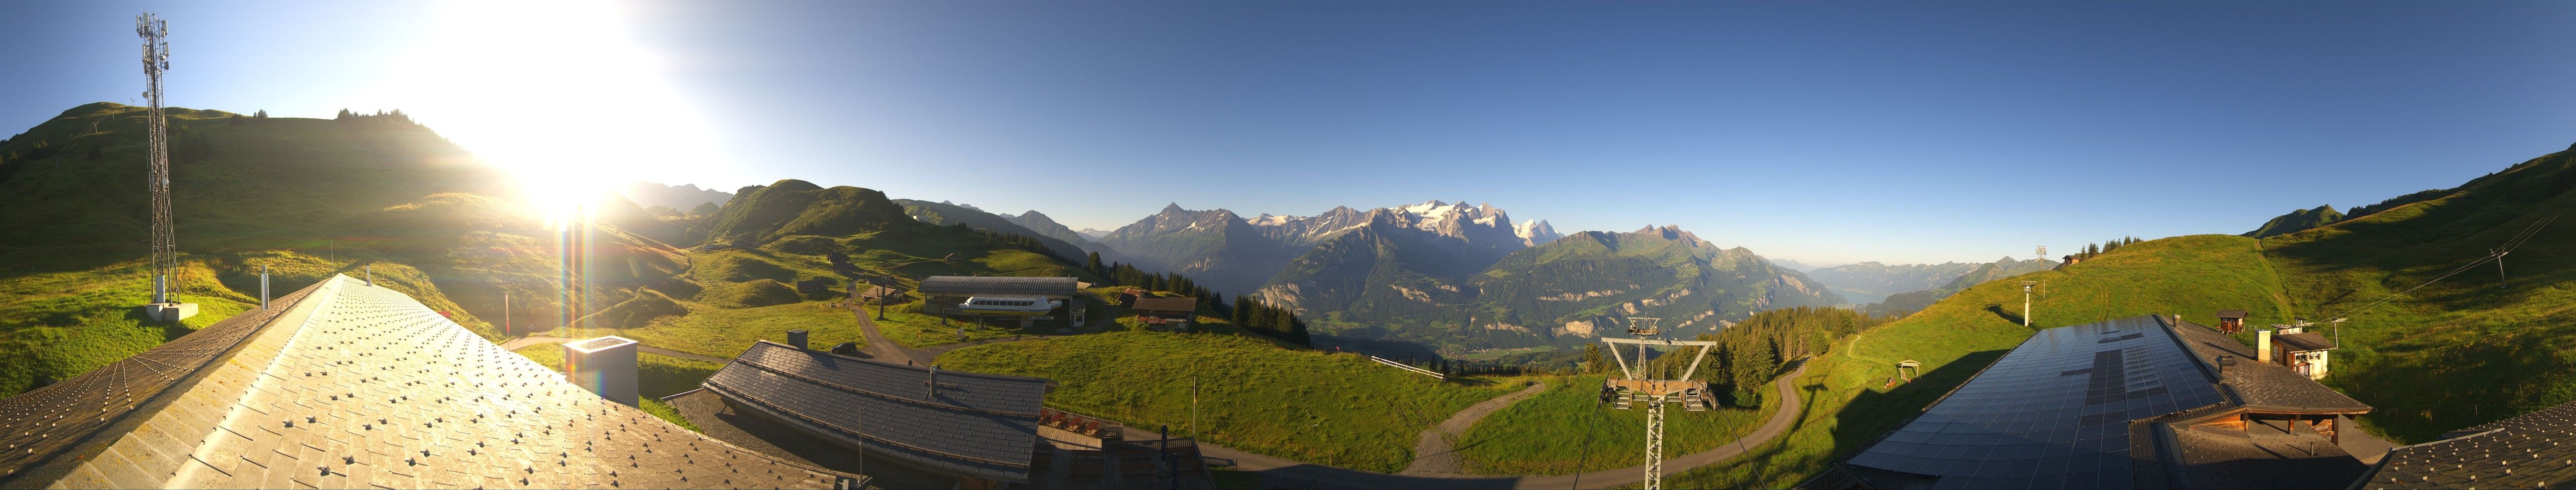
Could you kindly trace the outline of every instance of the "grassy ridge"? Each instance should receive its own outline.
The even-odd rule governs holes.
[[[2255,324],[2287,322],[2280,280],[2259,257],[2254,239],[2223,235],[2196,235],[2141,242],[2063,269],[2021,275],[2019,280],[2036,280],[2032,328],[2017,322],[2022,296],[2017,280],[1996,281],[1974,286],[1905,319],[1847,338],[1796,382],[1807,411],[1782,441],[1753,447],[1747,457],[1674,475],[1668,484],[1689,488],[1786,487],[1817,473],[1834,458],[1855,451],[1909,417],[2027,338],[2036,329],[2085,323],[2138,314],[2181,312],[2186,320],[2211,324],[2218,309],[2248,309]],[[1922,361],[1925,375],[1914,383],[1885,387],[1897,361]]]
[[[1165,423],[1184,435],[1191,421],[1191,380],[1201,382],[1198,421],[1204,440],[1233,448],[1314,463],[1381,472],[1399,471],[1412,457],[1410,449],[1421,431],[1469,405],[1510,391],[1503,384],[1475,387],[1450,384],[1371,362],[1360,356],[1282,349],[1269,342],[1236,336],[1174,334],[1150,332],[1117,332],[1101,334],[994,344],[960,349],[941,358],[942,367],[967,371],[1045,377],[1059,382],[1048,405],[1115,420],[1146,431]]]
[[[2576,400],[2576,345],[2565,340],[2576,337],[2576,252],[2576,220],[2560,219],[2504,259],[2504,268],[2484,264],[2358,314],[2343,313],[2433,279],[2480,258],[2533,223],[2576,207],[2576,152],[2563,152],[2531,160],[2447,191],[2404,196],[2372,213],[2315,229],[2265,239],[2266,257],[2289,278],[2288,291],[2308,318],[2352,317],[2343,330],[2343,348],[2334,354],[2335,374],[2324,381],[2379,410],[2361,419],[2368,428],[2404,442],[2424,442],[2440,433]]]
[[[1490,415],[1476,423],[1457,444],[1469,473],[1501,475],[1552,475],[1611,469],[1643,464],[1645,413],[1642,409],[1617,410],[1597,402],[1597,391],[1605,376],[1545,377],[1549,390]],[[1775,402],[1758,409],[1718,408],[1705,412],[1689,412],[1668,406],[1666,456],[1673,457],[1708,450],[1750,433],[1779,408]]]

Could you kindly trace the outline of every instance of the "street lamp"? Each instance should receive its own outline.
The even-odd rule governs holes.
[[[2032,288],[2038,282],[2025,280],[2020,282],[2025,292],[2025,305],[2023,319],[2023,326],[2027,327],[2031,325]]]

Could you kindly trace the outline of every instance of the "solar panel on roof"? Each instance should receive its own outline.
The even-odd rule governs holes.
[[[2132,485],[2127,423],[2223,401],[2213,382],[2151,315],[2042,330],[1910,422],[1850,459],[1851,465],[1938,477],[1937,488],[2124,488]]]

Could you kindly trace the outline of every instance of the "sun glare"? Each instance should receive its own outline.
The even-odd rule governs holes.
[[[374,100],[387,101],[513,176],[532,208],[557,224],[575,218],[576,211],[630,180],[722,180],[708,174],[728,168],[711,149],[708,133],[689,101],[667,81],[661,71],[667,60],[636,44],[613,4],[605,2],[465,2],[449,6],[434,36],[404,58],[403,72],[389,81]]]

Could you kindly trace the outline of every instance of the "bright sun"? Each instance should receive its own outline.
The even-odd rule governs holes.
[[[634,43],[614,4],[595,2],[465,2],[448,5],[432,38],[402,59],[402,68],[372,100],[391,101],[423,123],[513,175],[533,208],[559,224],[612,189],[634,180],[717,179],[726,166],[712,149],[708,131],[687,100],[667,82],[661,70],[666,60]]]

